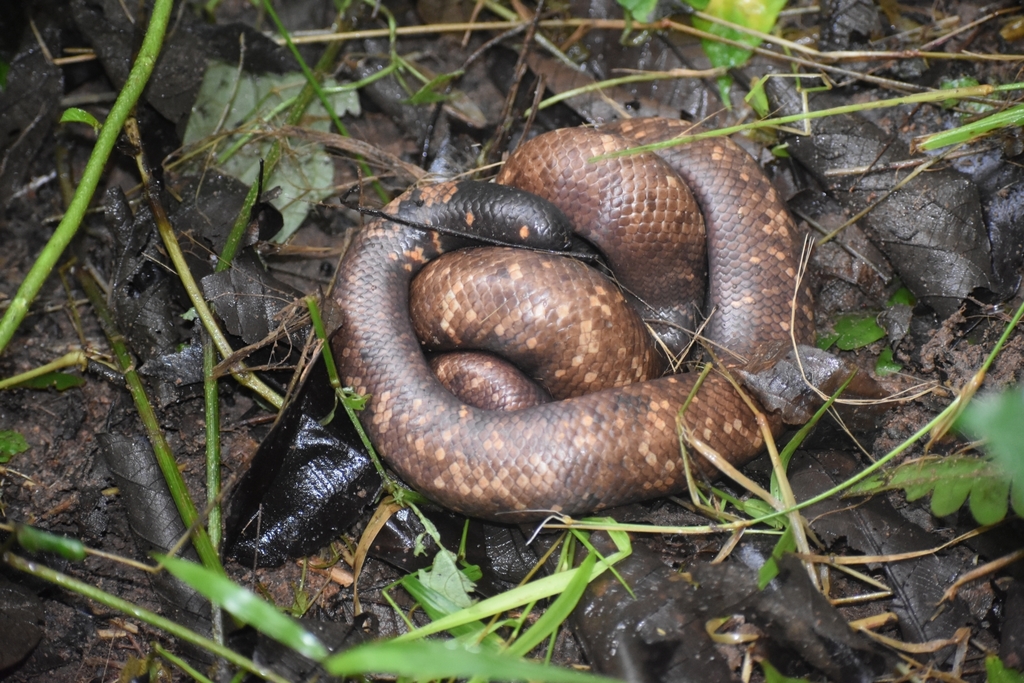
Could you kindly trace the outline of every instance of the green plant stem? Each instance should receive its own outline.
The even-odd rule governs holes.
[[[106,164],[123,126],[148,82],[161,48],[172,6],[172,0],[155,0],[146,33],[133,66],[101,130],[70,205],[62,220],[19,287],[0,323],[0,354],[6,348],[53,268],[76,233],[92,199]]]
[[[221,272],[227,270],[230,266],[239,249],[250,220],[251,213],[259,194],[259,182],[254,182],[249,188],[241,209],[229,234],[215,268],[215,272]],[[275,140],[263,164],[263,174],[268,177],[280,159],[282,152],[280,141]]]
[[[591,162],[646,152],[651,152],[704,139],[731,135],[740,132],[784,125],[797,122],[908,104],[928,103],[946,100],[989,95],[997,89],[993,86],[983,85],[977,86],[913,94],[901,97],[842,106],[762,120],[746,124],[737,125],[691,135],[685,135],[661,142],[635,147],[625,151],[611,153],[592,158]],[[1017,84],[1018,89],[1024,89],[1024,83]]]
[[[335,392],[337,399],[341,404],[356,431],[379,475],[386,491],[396,497],[400,505],[409,502],[405,495],[412,493],[396,485],[381,461],[355,412],[357,406],[365,401],[365,397],[360,397],[342,387],[328,336],[315,297],[307,296],[305,300],[310,314],[311,322],[315,334],[322,344],[322,354],[330,383]]]
[[[217,379],[214,373],[217,359],[216,350],[209,335],[204,333],[202,337],[205,416],[206,458],[206,493],[207,531],[215,551],[219,551],[222,541],[222,507],[220,503],[221,489],[221,450],[219,396]],[[218,643],[224,643],[224,613],[218,606],[211,604],[211,636]]]
[[[179,639],[202,648],[244,670],[275,683],[289,683],[286,679],[229,649],[166,618],[69,576],[6,551],[3,555],[3,562],[16,569],[73,592],[162,630]]]
[[[224,573],[218,554],[201,523],[198,512],[190,496],[172,451],[163,434],[151,403],[135,368],[135,364],[106,304],[102,293],[92,277],[80,269],[78,275],[79,282],[95,310],[136,407],[173,500],[186,527],[191,530],[193,544],[203,564],[212,570]]]
[[[15,386],[40,376],[62,369],[75,366],[84,369],[88,359],[84,351],[78,350],[69,352],[60,358],[44,365],[0,381],[0,391]]]
[[[1018,126],[1024,121],[1024,105],[1019,104],[1004,111],[989,115],[971,123],[949,130],[927,136],[916,145],[919,150],[931,150],[972,140],[996,129]]]
[[[311,103],[313,93],[317,96],[330,117],[335,127],[342,136],[349,137],[348,131],[337,115],[332,105],[328,100],[320,84],[318,75],[331,68],[340,51],[340,47],[337,43],[327,46],[316,66],[316,73],[310,69],[292,41],[290,34],[280,20],[270,0],[264,0],[263,7],[275,25],[279,33],[284,37],[286,45],[298,63],[307,81],[306,85],[298,97],[301,109],[297,110],[293,109],[288,118],[288,125],[297,125],[302,113]]]
[[[200,683],[213,683],[213,681],[194,668],[182,658],[163,647],[157,642],[151,642],[151,646],[156,653],[169,662],[179,668],[194,679]]]
[[[219,396],[217,382],[214,372],[216,361],[216,350],[209,336],[203,334],[203,365],[204,387],[206,452],[206,489],[208,516],[208,532],[214,548],[219,548],[222,539],[221,522],[221,507],[218,501],[221,490],[221,457]]]

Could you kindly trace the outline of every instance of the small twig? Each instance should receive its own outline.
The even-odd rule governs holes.
[[[1024,549],[1019,549],[1013,552],[975,568],[957,579],[944,593],[940,601],[940,604],[951,600],[955,598],[960,588],[965,584],[991,574],[1019,561],[1024,560]]]

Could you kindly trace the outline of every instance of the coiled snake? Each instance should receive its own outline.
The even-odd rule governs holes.
[[[680,491],[685,485],[676,425],[677,413],[694,385],[693,374],[649,379],[514,411],[484,410],[463,403],[441,385],[429,365],[408,316],[411,280],[429,261],[472,242],[380,218],[359,233],[342,262],[336,293],[344,322],[331,340],[343,383],[370,397],[362,418],[373,445],[408,484],[443,505],[466,514],[508,522],[532,519],[554,512],[573,514]],[[707,308],[715,310],[702,334],[732,358],[753,356],[760,346],[791,343],[791,306],[798,260],[798,237],[794,223],[755,161],[728,139],[712,138],[669,149],[660,155],[691,190],[706,224],[708,284]],[[648,244],[648,251],[630,266],[629,256],[607,255],[620,282],[641,301],[642,317],[669,323],[653,327],[667,336],[693,324],[692,308],[662,300],[703,277],[663,274],[662,262],[689,248],[692,235],[665,240],[652,234],[633,213],[644,209],[660,214],[675,206],[679,180],[659,180],[663,163],[646,154],[590,164],[594,155],[694,132],[689,123],[660,119],[634,119],[599,130],[567,129],[534,139],[514,153],[499,179],[539,193],[563,209],[587,236],[591,222],[611,213],[618,222],[606,241]],[[545,203],[511,189],[462,181],[411,190],[384,208],[386,214],[430,226],[451,219],[450,230],[489,232],[549,249],[569,246],[557,213],[551,215]],[[724,378],[712,372],[687,409],[685,420],[698,436],[737,465],[746,462],[764,446],[751,413]],[[802,344],[813,338],[813,323],[809,293],[799,291],[792,335]],[[557,326],[557,307],[531,300],[527,306]],[[494,268],[494,274],[517,280],[525,268],[511,262]],[[562,312],[609,311],[601,302],[591,306],[561,306]],[[654,273],[651,290],[631,283]],[[583,326],[605,325],[601,316]],[[498,334],[511,334],[499,320]],[[444,299],[444,291],[426,299]]]

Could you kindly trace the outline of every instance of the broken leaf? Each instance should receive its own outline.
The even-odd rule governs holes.
[[[291,98],[295,97],[306,83],[305,77],[298,73],[284,75],[240,73],[235,66],[214,62],[207,69],[185,133],[184,144],[189,145],[222,132],[232,132],[220,145],[217,162],[224,171],[247,184],[256,183],[261,160],[267,157],[274,139],[272,130],[284,123],[283,118]],[[332,194],[334,169],[330,156],[318,145],[306,142],[293,142],[293,147],[286,147],[279,163],[263,184],[268,188],[281,187],[281,193],[273,203],[284,216],[284,226],[275,239],[282,242],[296,230],[307,214],[310,206]],[[337,92],[338,83],[326,78],[323,85],[336,115],[359,114],[358,98],[354,91]],[[315,101],[308,109],[302,126],[326,132],[330,125],[327,113],[319,101]]]
[[[460,608],[469,607],[473,602],[469,594],[475,587],[473,582],[457,567],[454,555],[449,551],[442,548],[435,557],[434,564],[429,570],[419,570],[418,575],[419,579],[425,587],[432,589],[442,595]]]

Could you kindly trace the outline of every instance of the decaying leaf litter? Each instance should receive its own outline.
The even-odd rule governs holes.
[[[1016,305],[1002,300],[1013,294],[1021,244],[1020,185],[1012,159],[1019,150],[1013,129],[957,150],[907,181],[918,158],[908,152],[915,138],[1006,105],[978,98],[960,103],[960,112],[914,103],[864,113],[865,118],[831,117],[812,124],[813,138],[749,134],[784,160],[775,164],[776,182],[790,193],[792,211],[815,231],[828,235],[864,209],[866,218],[820,247],[811,258],[825,340],[829,320],[842,337],[841,315],[877,312],[880,325],[841,347],[866,343],[854,360],[869,373],[889,348],[889,369],[897,367],[914,379],[930,379],[940,387],[896,409],[871,433],[881,413],[851,414],[846,417],[876,457],[899,449],[901,457],[921,454],[920,446],[900,445],[949,404],[956,392],[970,385]],[[300,303],[275,318],[273,301],[291,302],[299,292],[328,286],[339,237],[355,228],[360,218],[350,210],[315,205],[323,192],[296,196],[295,191],[322,182],[325,157],[333,167],[328,183],[357,188],[364,204],[380,191],[394,196],[406,184],[390,176],[419,175],[406,164],[382,163],[362,148],[363,164],[323,156],[318,142],[338,129],[309,125],[309,119],[295,121],[305,129],[304,140],[282,137],[282,128],[252,107],[215,119],[214,137],[175,156],[202,74],[214,57],[237,70],[239,34],[250,70],[295,72],[287,54],[263,43],[257,32],[227,25],[231,8],[218,8],[219,27],[182,22],[165,47],[139,118],[149,164],[171,160],[161,172],[168,193],[157,199],[168,208],[194,278],[239,349],[250,344],[263,356],[247,356],[247,365],[279,368],[267,378],[281,394],[288,387],[289,366],[300,363],[307,336],[303,323],[305,306]],[[796,116],[804,109],[803,97],[784,76],[792,63],[829,75],[832,91],[807,94],[807,108],[832,108],[850,103],[838,94],[849,94],[856,103],[940,86],[972,87],[968,77],[984,83],[1013,83],[1015,50],[1013,12],[998,8],[979,14],[975,8],[881,11],[871,5],[830,3],[816,16],[794,11],[779,22],[779,40],[799,56],[790,61],[759,53],[752,64],[730,71],[734,109],[725,113],[715,99],[725,86],[695,43],[674,43],[676,18],[663,19],[663,33],[641,33],[638,26],[622,44],[621,10],[573,7],[571,14],[552,14],[534,33],[564,44],[588,21],[593,28],[566,51],[599,80],[616,75],[615,68],[688,69],[688,78],[648,81],[643,90],[593,89],[548,107],[533,85],[519,81],[519,97],[509,108],[512,121],[533,104],[536,127],[573,125],[608,111],[682,113],[723,126],[752,120],[741,99],[752,76],[777,73],[765,86],[770,117]],[[88,547],[141,559],[153,547],[168,549],[183,530],[173,502],[162,495],[132,401],[120,390],[125,381],[103,369],[109,350],[92,311],[82,306],[75,276],[53,277],[4,354],[4,377],[48,363],[76,347],[91,354],[93,371],[80,388],[4,391],[4,425],[24,437],[30,450],[21,452],[15,437],[5,467],[3,502],[7,519],[79,539]],[[972,488],[928,466],[915,464],[921,474],[888,480],[912,497],[931,494],[933,509],[953,513],[970,497],[959,517],[933,518],[924,507],[906,506],[906,496],[835,503],[837,509],[806,512],[815,534],[825,543],[827,552],[871,556],[866,567],[879,586],[823,575],[832,597],[891,591],[897,593],[892,608],[874,600],[843,608],[843,621],[897,614],[901,630],[882,625],[882,634],[912,642],[951,639],[940,651],[914,653],[922,663],[936,656],[946,671],[969,678],[982,670],[980,654],[999,653],[1012,666],[1014,617],[1019,621],[1020,588],[1011,578],[984,578],[961,589],[934,619],[934,605],[958,574],[966,574],[977,552],[983,560],[1013,555],[1013,523],[936,555],[930,551],[982,521],[998,521],[1007,503],[1019,503],[1013,472],[986,476],[972,469]],[[341,77],[364,83],[357,104],[341,79],[339,92],[324,93],[354,139],[419,164],[425,148],[431,171],[456,172],[500,153],[491,129],[501,119],[503,92],[516,75],[517,49],[528,25],[506,38],[505,47],[491,47],[459,80],[431,78],[453,72],[484,39],[474,36],[464,53],[456,44],[401,36],[392,53],[382,21],[365,16],[355,28],[378,32],[347,40]],[[98,217],[64,256],[73,255],[88,274],[123,295],[109,298],[157,409],[158,426],[183,466],[195,501],[203,501],[201,384],[203,341],[199,335],[189,344],[191,323],[176,317],[188,307],[156,234],[138,227],[153,225],[130,156],[102,176],[105,186],[126,188],[127,200],[105,196],[106,221]],[[589,661],[622,676],[621,662],[600,660],[609,649],[603,630],[637,632],[629,646],[645,664],[640,671],[649,678],[672,678],[692,667],[692,643],[701,620],[673,632],[666,624],[688,612],[660,609],[672,589],[678,601],[681,577],[697,577],[697,600],[711,600],[710,586],[727,574],[702,575],[699,562],[732,552],[730,577],[741,564],[759,566],[777,549],[776,538],[671,535],[643,542],[635,535],[633,562],[650,568],[649,579],[635,578],[634,594],[653,585],[656,607],[629,618],[615,610],[603,619],[586,620],[574,638],[564,628],[556,640],[557,657],[579,662],[589,645]],[[399,577],[373,559],[364,560],[359,603],[368,615],[353,622],[346,564],[359,566],[367,554],[418,571],[437,552],[415,558],[411,548],[421,542],[413,514],[400,527],[376,517],[367,526],[382,529],[365,547],[358,546],[360,523],[354,517],[314,546],[344,534],[348,540],[301,569],[290,562],[278,570],[257,569],[255,586],[281,607],[334,620],[335,626],[310,625],[328,643],[354,642],[404,630],[388,600],[410,606],[403,589],[377,592]],[[30,659],[14,675],[33,681],[37,676],[79,678],[84,667],[106,676],[150,652],[151,627],[5,568],[4,579],[14,580],[7,614],[23,615],[21,644]],[[24,133],[9,146],[6,159],[34,156],[31,170],[4,163],[5,229],[12,236],[8,267],[19,273],[9,280],[8,298],[32,263],[45,235],[37,229],[51,215],[60,215],[64,200],[47,174],[56,166],[80,169],[91,148],[89,132],[66,125],[56,139],[31,116],[14,122]],[[117,82],[127,75],[133,44],[116,31],[131,30],[100,8],[75,5],[70,15],[80,33],[95,45],[100,64],[54,67],[32,39],[11,63],[34,63],[36,70],[9,72],[9,91],[23,86],[26,73],[36,75],[36,84],[59,82],[102,121],[107,116],[100,69]],[[752,586],[748,599],[726,609],[719,602],[702,605],[740,615],[747,625],[725,624],[720,632],[762,629],[750,651],[792,674],[842,679],[844,670],[829,670],[829,657],[815,659],[812,642],[835,648],[844,636],[787,634],[770,597],[760,598]],[[275,180],[271,172],[263,197],[284,207],[313,206],[306,227],[280,248],[256,239],[270,239],[279,227],[262,203],[235,221],[247,186],[211,170],[231,156],[233,143],[260,139],[258,156],[296,161],[298,183]],[[515,539],[517,531],[471,527],[467,551],[485,573],[477,579],[481,596],[501,601],[504,580],[517,580],[534,561]],[[150,586],[175,582],[165,575],[152,581],[144,574],[92,556],[79,564],[68,559],[75,553],[65,547],[41,556],[49,565],[143,607],[162,609]],[[221,381],[226,467],[229,475],[245,469],[245,454],[254,452],[269,414],[228,380]],[[800,453],[790,465],[798,500],[828,489],[865,465],[829,453],[840,441],[837,429],[822,425],[807,444],[815,463]],[[621,521],[678,527],[708,527],[708,519],[673,505],[643,505],[622,512]],[[1014,415],[1014,395],[989,401],[986,411],[969,418],[971,436],[989,435],[992,456],[1012,462],[1014,438],[983,430],[993,414]],[[988,371],[985,390],[1017,382],[1020,370],[1019,337],[1011,336]],[[528,56],[529,77],[541,77],[555,95],[588,85],[559,86],[568,68],[540,49]],[[728,504],[718,522],[729,523],[736,513],[760,518],[772,509],[725,485],[713,506]],[[223,252],[230,224],[243,222],[242,249],[229,278],[210,272],[210,254]],[[892,667],[892,651],[880,655],[873,645],[846,644],[858,665],[845,669],[872,676]],[[945,242],[916,242],[921,216],[955,213]],[[725,681],[750,665],[745,646],[713,651]],[[61,22],[43,22],[41,38],[53,57],[69,46]],[[164,614],[199,631],[205,630],[211,613],[199,598],[196,609]],[[415,22],[455,22],[459,17],[433,17],[425,6],[418,20],[407,7],[390,7],[402,32]],[[441,587],[458,577],[437,563],[430,574],[414,574],[421,585]],[[285,557],[299,547],[288,535],[287,522],[296,522],[286,498],[280,544],[272,547]],[[55,99],[61,89],[38,88],[38,111],[53,113],[69,105]],[[439,522],[443,543],[458,552],[462,529],[458,519]],[[164,640],[164,647],[190,660],[204,662],[203,648]],[[845,51],[831,60],[801,43],[802,36],[820,29],[819,48]],[[930,449],[941,456],[960,449],[963,442],[944,435]],[[252,583],[251,560],[227,566],[243,585]],[[829,473],[830,481],[797,487],[798,473]],[[303,95],[273,85],[283,111]],[[800,582],[787,580],[778,602],[801,601],[792,592]],[[198,594],[162,594],[179,607],[187,606]],[[799,576],[803,570],[777,558],[782,577]],[[1000,57],[950,60],[949,54],[971,51]],[[922,267],[930,254],[948,254],[942,268]],[[17,553],[42,552],[27,532]],[[966,198],[942,206],[951,182]],[[266,638],[249,637],[261,655],[274,649]],[[268,280],[255,253],[263,253],[278,281]],[[516,16],[486,8],[484,16],[514,23]],[[352,143],[331,136],[325,148],[351,150]],[[371,503],[376,489],[364,480],[355,487]],[[894,555],[920,554],[921,559],[887,562]],[[897,282],[908,285],[912,298],[897,294]],[[328,500],[321,502],[328,518],[338,516]],[[236,357],[217,371],[236,373]],[[761,465],[763,485],[771,488],[766,464]],[[144,520],[130,514],[142,509],[156,519]],[[123,240],[109,226],[124,225]],[[650,620],[653,613],[669,620],[659,624]],[[280,446],[301,453],[301,444]]]

